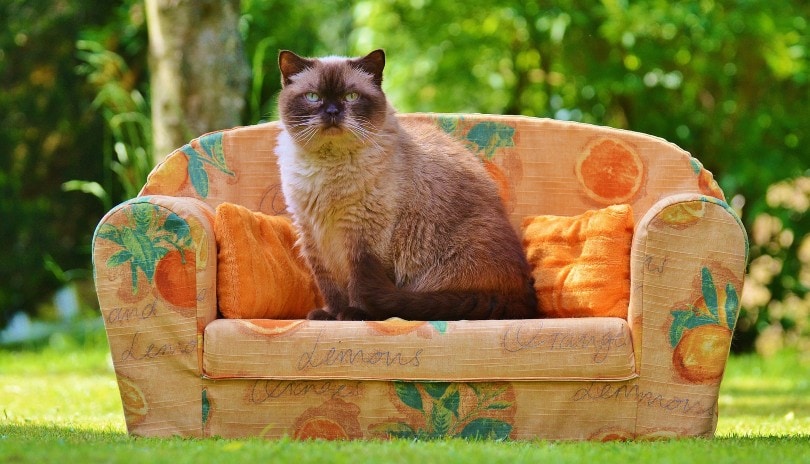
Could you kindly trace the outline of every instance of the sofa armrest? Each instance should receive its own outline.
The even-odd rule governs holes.
[[[216,317],[216,246],[213,233],[213,210],[203,202],[192,198],[160,196],[144,196],[127,201],[114,208],[102,219],[95,232],[93,243],[94,278],[124,407],[127,425],[131,433],[155,435],[200,435],[201,396],[189,400],[188,391],[201,390],[202,334],[205,326]]]
[[[728,205],[718,199],[697,194],[677,194],[660,199],[641,219],[636,227],[631,253],[631,288],[628,318],[633,340],[640,389],[653,404],[658,397],[660,404],[672,405],[672,413],[705,416],[705,434],[716,425],[716,403],[707,399],[716,397],[723,374],[738,313],[748,252],[747,235],[738,217]],[[639,401],[639,433],[644,433],[645,416],[660,414],[661,410],[654,407],[645,408],[645,401]]]

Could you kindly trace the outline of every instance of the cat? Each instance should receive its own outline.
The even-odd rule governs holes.
[[[285,50],[278,54],[283,86],[278,101],[282,129],[276,147],[283,194],[299,234],[302,250],[327,305],[309,312],[308,319],[339,320],[382,320],[394,317],[410,320],[515,319],[538,317],[537,301],[529,266],[518,237],[509,222],[495,184],[477,158],[460,143],[431,124],[398,120],[381,87],[386,56],[381,49],[359,58],[332,57],[307,59]]]

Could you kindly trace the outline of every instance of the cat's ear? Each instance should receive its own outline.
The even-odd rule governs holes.
[[[303,58],[292,52],[287,50],[283,50],[279,52],[278,62],[282,78],[282,86],[286,86],[292,82],[291,77],[303,71],[312,66],[312,60]]]
[[[364,57],[354,60],[354,65],[358,67],[365,72],[371,74],[373,77],[373,81],[377,86],[381,86],[383,77],[383,71],[385,64],[385,52],[381,49],[373,51]]]

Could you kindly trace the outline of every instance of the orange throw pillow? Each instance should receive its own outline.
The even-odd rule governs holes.
[[[626,318],[629,303],[630,249],[633,232],[633,215],[630,205],[615,205],[599,210],[589,211],[581,215],[569,217],[553,216],[527,217],[523,222],[523,242],[535,282],[541,316],[556,318],[572,317],[605,316]]]
[[[309,311],[323,304],[312,274],[296,246],[297,234],[290,220],[286,217],[263,215],[236,204],[224,203],[216,208],[215,233],[218,250],[217,266],[217,292],[220,311],[225,318],[259,319],[304,319]]]

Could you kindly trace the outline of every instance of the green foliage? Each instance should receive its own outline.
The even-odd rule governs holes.
[[[63,184],[64,191],[80,191],[94,195],[100,199],[107,210],[119,202],[137,196],[153,166],[152,134],[149,104],[138,89],[127,89],[127,77],[131,72],[123,57],[112,51],[105,49],[100,43],[81,39],[76,44],[77,56],[82,62],[77,68],[78,73],[86,76],[87,80],[98,92],[91,107],[102,115],[106,123],[103,164],[106,175],[104,186],[94,181],[71,180]],[[119,184],[122,189],[121,196],[113,198],[113,191]],[[109,175],[115,173],[115,180]]]
[[[750,288],[738,296],[743,305],[733,347],[750,351],[760,333],[784,334],[790,344],[807,344],[810,321],[810,251],[810,222],[806,209],[773,198],[791,189],[795,198],[807,198],[808,158],[807,109],[810,105],[810,3],[799,0],[752,1],[712,0],[687,2],[595,0],[544,2],[462,0],[328,0],[318,1],[242,0],[241,32],[253,71],[244,123],[275,119],[275,97],[281,86],[275,53],[286,48],[304,55],[363,54],[380,47],[387,50],[384,88],[399,111],[476,112],[535,115],[625,128],[661,136],[689,150],[713,172],[752,236]],[[0,93],[0,142],[12,156],[0,160],[0,213],[18,220],[0,225],[4,242],[13,244],[0,260],[0,325],[13,308],[31,310],[59,282],[41,265],[45,255],[66,269],[88,268],[87,244],[94,225],[106,206],[132,196],[140,187],[150,157],[143,3],[137,0],[97,1],[13,0],[0,5],[0,16],[7,24],[0,32],[0,71],[4,92]],[[68,189],[91,193],[104,201],[103,208],[89,195],[61,192],[62,184]],[[471,143],[487,148],[493,143],[472,133]],[[499,134],[497,143],[508,142],[508,134]]]
[[[353,0],[309,0],[294,2],[279,0],[242,0],[243,15],[240,24],[246,51],[252,65],[252,83],[248,99],[248,113],[245,118],[246,123],[253,124],[261,121],[277,119],[275,97],[281,86],[281,77],[278,69],[277,54],[280,49],[289,49],[305,56],[318,56],[349,53],[349,37],[353,22]]]
[[[86,2],[45,0],[35,1],[13,0],[0,3],[0,111],[0,217],[0,236],[5,250],[0,255],[0,328],[16,310],[35,313],[57,287],[65,283],[60,279],[89,274],[89,244],[93,229],[105,207],[89,195],[63,192],[62,185],[72,179],[81,178],[100,182],[108,175],[100,158],[103,149],[103,121],[91,107],[96,90],[74,71],[77,65],[75,44],[82,34],[117,17],[120,3],[103,1]],[[54,268],[69,271],[53,273]]]

